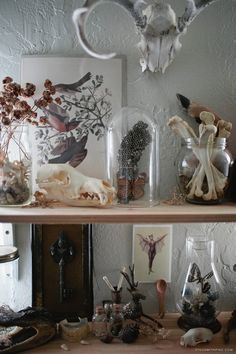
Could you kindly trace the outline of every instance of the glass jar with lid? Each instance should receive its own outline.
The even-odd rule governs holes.
[[[159,159],[158,130],[155,121],[145,112],[137,108],[123,107],[108,123],[106,137],[106,162],[107,178],[110,182],[117,190],[117,202],[119,206],[140,207],[151,207],[159,203]]]
[[[183,140],[182,148],[179,155],[177,163],[178,174],[178,178],[181,192],[185,195],[187,202],[198,204],[218,204],[223,202],[229,181],[230,170],[233,164],[232,156],[226,146],[226,138],[220,138],[218,137],[204,145],[197,145],[191,138]]]

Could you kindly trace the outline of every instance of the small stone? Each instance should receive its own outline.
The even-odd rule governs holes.
[[[89,345],[90,343],[88,341],[82,340],[81,339],[80,344],[85,345]]]
[[[61,349],[65,351],[69,351],[70,350],[68,346],[66,344],[62,344],[60,347]]]

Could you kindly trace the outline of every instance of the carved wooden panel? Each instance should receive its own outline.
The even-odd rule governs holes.
[[[32,246],[33,288],[33,306],[40,306],[44,307],[52,313],[56,320],[60,320],[66,318],[72,321],[78,321],[78,317],[88,317],[90,320],[93,312],[93,295],[92,272],[92,244],[91,225],[33,225],[32,234]]]

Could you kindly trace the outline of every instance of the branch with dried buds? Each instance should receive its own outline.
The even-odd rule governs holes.
[[[47,79],[44,84],[44,89],[39,99],[32,99],[36,91],[36,87],[33,83],[28,83],[23,87],[17,83],[10,77],[6,77],[2,82],[3,86],[0,92],[0,205],[16,205],[26,203],[30,197],[30,187],[29,178],[31,167],[30,151],[28,149],[28,145],[24,143],[27,137],[25,125],[29,124],[36,125],[48,123],[46,117],[42,116],[38,116],[37,110],[46,106],[54,101],[60,104],[60,98],[53,99],[56,90],[51,81]]]
[[[36,86],[31,83],[26,83],[25,87],[20,87],[22,86],[15,82],[14,83],[12,77],[6,77],[2,82],[3,84],[3,88],[0,92],[0,126],[8,126],[14,123],[17,125],[26,123],[30,123],[36,125],[40,123],[46,123],[46,117],[42,116],[38,117],[37,110],[40,108],[45,107],[53,101],[53,95],[57,92],[51,81],[47,79],[44,83],[44,90],[40,98],[34,101],[31,106],[27,101],[27,99],[31,98],[35,95]],[[60,97],[54,100],[59,104]]]

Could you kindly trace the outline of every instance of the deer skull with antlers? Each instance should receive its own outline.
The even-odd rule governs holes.
[[[185,11],[181,17],[177,17],[174,11],[169,4],[161,3],[156,0],[135,0],[132,2],[129,0],[99,0],[89,7],[89,1],[86,2],[88,6],[75,10],[73,14],[73,20],[76,27],[78,39],[84,50],[90,55],[96,58],[103,59],[112,59],[117,53],[104,54],[100,54],[93,49],[88,42],[85,35],[85,25],[88,18],[97,5],[109,2],[122,6],[134,19],[140,38],[138,45],[141,53],[140,63],[143,72],[147,70],[154,72],[159,71],[164,73],[166,69],[171,63],[182,46],[179,40],[181,35],[186,32],[187,27],[202,10],[209,5],[218,0],[187,0]]]

